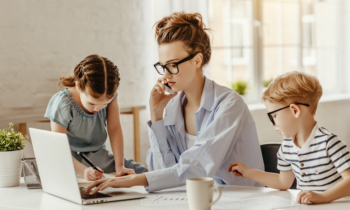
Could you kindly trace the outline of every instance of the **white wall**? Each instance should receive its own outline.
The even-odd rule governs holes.
[[[117,65],[121,73],[121,85],[118,91],[119,95],[118,100],[121,107],[139,105],[148,105],[149,87],[149,74],[154,71],[152,64],[155,62],[152,55],[152,14],[151,0],[76,0],[72,1],[52,0],[0,0],[0,120],[0,128],[4,127],[15,118],[25,115],[43,115],[50,98],[58,91],[57,84],[62,72],[73,72],[74,66],[89,54],[98,54],[108,58]],[[133,125],[131,116],[122,116],[122,122],[125,138],[126,157],[133,157]],[[149,148],[146,126],[146,122],[150,115],[144,109],[141,113],[141,142],[142,148]],[[142,150],[142,158],[146,155],[146,150]]]

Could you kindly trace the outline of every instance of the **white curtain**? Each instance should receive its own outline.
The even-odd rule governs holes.
[[[154,8],[155,12],[154,17],[155,17],[155,21],[160,21],[163,17],[168,16],[174,12],[182,12],[180,11],[193,13],[197,12],[201,14],[203,18],[203,21],[206,25],[208,28],[208,1],[206,0],[154,0]]]

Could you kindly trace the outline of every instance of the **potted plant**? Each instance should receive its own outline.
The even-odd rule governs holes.
[[[21,157],[22,159],[23,150],[25,145],[25,141],[29,136],[24,136],[19,132],[14,131],[12,127],[14,125],[10,122],[9,127],[0,130],[0,187],[9,187],[18,186],[20,181],[21,168],[22,164]]]
[[[240,95],[244,96],[246,93],[248,85],[248,82],[244,81],[238,81],[236,82],[235,82],[231,84],[231,88],[234,90]]]

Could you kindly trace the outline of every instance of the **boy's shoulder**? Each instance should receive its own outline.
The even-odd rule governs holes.
[[[320,136],[331,136],[335,135],[334,133],[330,131],[326,128],[322,126],[318,125],[318,128],[316,132],[315,137],[316,138]]]
[[[337,135],[333,132],[326,128],[322,126],[318,125],[317,128],[316,132],[315,132],[313,141],[310,145],[310,146],[315,147],[315,146],[322,147],[328,147],[329,144],[333,144],[334,142],[339,140]]]

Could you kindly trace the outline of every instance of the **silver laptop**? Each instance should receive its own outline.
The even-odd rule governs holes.
[[[59,133],[48,131],[31,128],[29,128],[31,138],[40,176],[42,187],[44,192],[79,204],[86,204],[99,203],[123,200],[142,198],[145,197],[145,194],[138,193],[131,190],[111,188],[108,188],[101,192],[96,196],[89,196],[88,194],[84,194],[83,190],[79,186],[77,180],[68,139],[66,134]]]

